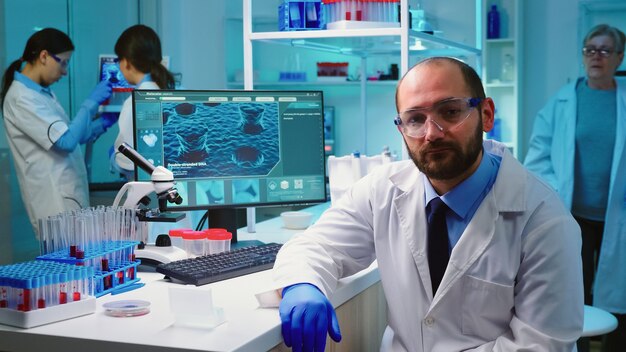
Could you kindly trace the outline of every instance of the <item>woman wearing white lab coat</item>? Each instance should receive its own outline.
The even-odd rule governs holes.
[[[340,278],[346,277],[366,268],[376,259],[388,307],[388,323],[394,334],[391,351],[431,352],[436,351],[514,351],[519,350],[571,352],[574,342],[581,334],[583,314],[579,251],[580,247],[579,229],[554,192],[528,173],[502,145],[496,142],[484,141],[485,152],[503,156],[495,184],[478,209],[451,254],[448,266],[438,290],[433,298],[426,252],[427,247],[423,176],[410,160],[380,167],[361,180],[308,230],[285,244],[274,266],[276,285],[283,288],[301,282],[313,283],[327,296],[331,296]]]
[[[138,85],[137,89],[174,89],[175,85],[174,77],[162,64],[162,59],[160,39],[154,30],[144,25],[135,25],[125,30],[118,39],[115,45],[115,52],[119,60],[120,69],[126,80],[131,84]],[[114,144],[114,151],[111,162],[112,166],[129,180],[133,180],[134,163],[119,152],[118,148],[123,142],[134,147],[132,98],[130,97],[125,100],[120,113],[119,122],[119,133]]]
[[[537,115],[525,163],[526,167],[549,183],[558,193],[568,209],[582,222],[603,224],[603,231],[586,234],[583,227],[583,263],[585,267],[586,304],[590,304],[617,314],[621,326],[607,338],[606,343],[609,351],[622,351],[626,337],[626,329],[621,327],[626,321],[626,272],[622,269],[626,267],[626,79],[613,76],[617,68],[622,62],[624,54],[624,35],[608,26],[600,25],[593,28],[584,40],[584,61],[587,75],[562,88]],[[579,140],[577,128],[581,118],[577,114],[580,104],[593,104],[593,112],[591,118],[601,132],[591,137],[591,143],[597,144],[614,142],[607,155],[593,155],[607,158],[606,179],[596,181],[608,188],[608,193],[603,195],[606,200],[606,211],[601,219],[592,219],[576,212],[575,185],[576,165],[580,160],[578,155],[582,148],[594,151],[596,147],[583,140]],[[582,101],[577,90],[591,87],[597,94],[614,95],[615,106],[597,106],[597,102]],[[614,125],[609,125],[605,115],[612,110],[616,117]],[[595,261],[597,261],[597,270],[594,277]]]
[[[51,28],[45,28],[35,33],[29,38],[21,58],[13,62],[7,69],[4,76],[1,96],[4,122],[9,145],[11,149],[23,201],[35,233],[39,234],[37,220],[62,212],[89,206],[88,179],[80,145],[92,141],[104,132],[114,122],[103,119],[92,120],[99,105],[111,95],[111,85],[107,82],[101,82],[83,103],[75,117],[71,122],[49,86],[67,74],[67,66],[73,52],[74,47],[69,37],[61,31]]]

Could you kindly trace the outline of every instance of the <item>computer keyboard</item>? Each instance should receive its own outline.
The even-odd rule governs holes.
[[[274,243],[268,243],[239,248],[231,251],[210,255],[176,261],[164,264],[160,264],[156,267],[156,271],[165,275],[174,281],[199,286],[248,274],[269,269],[273,267],[277,254],[282,245]]]

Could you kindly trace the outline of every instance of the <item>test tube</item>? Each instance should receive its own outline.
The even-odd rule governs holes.
[[[39,218],[38,221],[39,243],[40,241],[40,255],[43,255],[48,253],[47,249],[47,245],[49,233],[48,228],[48,218]]]
[[[71,285],[72,301],[80,301],[81,299],[80,277],[80,271],[76,270],[71,270],[73,271],[70,271],[72,277],[70,279]]]
[[[30,279],[24,278],[20,284],[16,293],[17,298],[17,310],[27,312],[31,310],[31,298],[32,280]]]
[[[7,278],[0,277],[0,308],[8,308],[8,282]]]
[[[45,276],[39,276],[35,278],[36,284],[36,308],[38,309],[42,309],[46,308],[45,282]]]
[[[58,290],[58,304],[66,304],[67,302],[67,283],[68,279],[67,274],[66,272],[63,272],[59,274]]]

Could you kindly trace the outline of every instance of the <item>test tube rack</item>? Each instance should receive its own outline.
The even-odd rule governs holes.
[[[73,265],[93,268],[93,282],[94,296],[99,297],[137,282],[139,279],[136,274],[140,261],[134,258],[134,248],[140,242],[136,241],[102,241],[85,249],[83,258],[73,257],[70,248],[46,254],[37,257],[37,260],[64,263]]]
[[[0,266],[0,324],[4,324],[24,328],[28,328],[93,313],[96,309],[95,297],[91,295],[94,272],[93,268],[55,262],[35,261]]]

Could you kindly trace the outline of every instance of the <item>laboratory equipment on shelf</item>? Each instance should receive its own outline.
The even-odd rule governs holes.
[[[362,155],[357,151],[349,155],[340,157],[328,156],[328,169],[331,203],[335,204],[344,193],[358,180],[372,171],[375,167],[392,162],[394,157],[386,146],[381,154],[370,156]]]
[[[487,39],[495,39],[500,38],[500,15],[496,4],[492,4],[491,9],[488,13],[487,20]]]
[[[126,195],[123,207],[135,209],[140,221],[153,222],[177,222],[185,217],[184,213],[165,212],[167,203],[182,204],[182,198],[175,187],[175,182],[171,171],[162,166],[156,167],[127,144],[124,143],[117,149],[139,167],[151,175],[151,182],[140,182],[132,181],[124,184],[114,199],[113,205],[118,207]],[[135,252],[135,257],[142,260],[144,264],[166,263],[187,258],[187,253],[183,249],[171,246],[171,241],[162,239],[152,244],[147,244],[147,231],[143,231],[143,236],[140,240],[140,244]],[[148,196],[153,193],[157,194],[158,208],[153,209],[142,207],[149,204]]]

